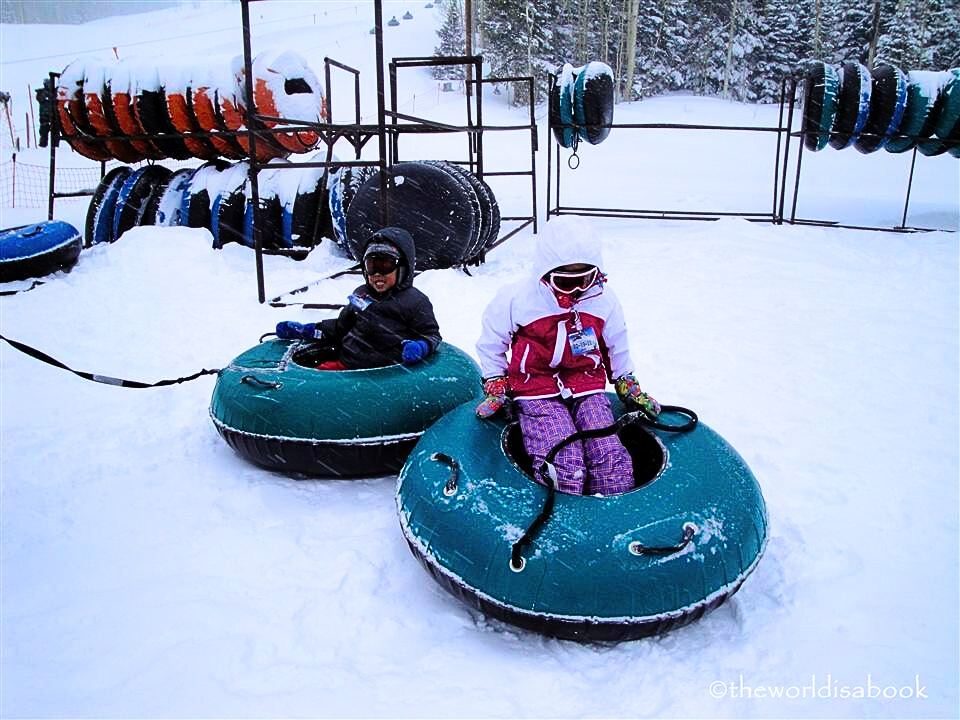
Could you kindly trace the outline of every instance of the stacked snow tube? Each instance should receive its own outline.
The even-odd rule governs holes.
[[[553,511],[517,559],[512,548],[543,509],[548,489],[532,480],[518,426],[501,419],[477,421],[472,403],[453,410],[426,431],[411,452],[398,479],[397,500],[401,529],[414,555],[441,586],[463,602],[496,619],[551,636],[582,641],[622,641],[661,633],[694,621],[735,593],[758,563],[767,541],[767,512],[760,488],[742,458],[722,437],[701,423],[686,433],[649,430],[630,423],[619,434],[632,456],[637,488],[624,494],[601,497],[556,493]],[[660,417],[665,424],[680,424],[686,419],[666,411]],[[622,407],[611,393],[613,407]]]
[[[59,271],[68,271],[76,265],[82,248],[82,241],[79,231],[70,224],[60,221],[49,221],[36,224],[16,227],[0,231],[0,282],[8,282],[43,276]]]
[[[454,267],[482,261],[486,252],[498,239],[501,219],[498,204],[490,187],[478,177],[458,164],[444,161],[411,161],[396,163],[386,170],[388,224],[408,231],[415,241],[417,270]],[[377,167],[341,167],[330,179],[329,209],[337,242],[354,258],[359,260],[367,238],[384,226],[380,171]]]
[[[803,77],[803,94],[804,100],[802,122],[805,146],[811,150],[817,151],[823,149],[828,144],[837,109],[837,96],[839,88],[839,75],[833,67],[821,62],[811,62]]]
[[[132,61],[113,62],[91,58],[74,59],[61,73],[57,88],[56,110],[63,136],[75,151],[91,159],[104,161],[114,159],[127,163],[160,158],[213,160],[219,157],[237,160],[250,157],[248,127],[256,133],[256,159],[261,162],[314,149],[320,138],[310,125],[326,121],[326,100],[319,80],[300,55],[290,51],[264,51],[252,60],[254,108],[246,108],[244,67],[239,56],[225,61],[215,70],[205,58],[163,65]],[[289,119],[292,125],[253,116]]]
[[[550,121],[556,141],[564,148],[575,148],[581,139],[595,145],[603,141],[609,134],[613,120],[614,92],[613,72],[609,66],[599,61],[592,61],[581,67],[575,68],[569,63],[564,64],[550,91],[549,105]]]
[[[214,425],[225,441],[245,459],[268,469],[331,477],[371,476],[397,472],[420,435],[446,412],[468,401],[475,402],[480,394],[481,381],[478,366],[466,353],[444,342],[428,358],[412,366],[397,365],[361,370],[330,371],[313,369],[319,361],[331,359],[328,349],[302,341],[268,340],[244,352],[219,373],[209,410]]]
[[[262,171],[258,176],[260,211],[255,225],[248,162],[230,163],[218,159],[198,167],[172,171],[160,165],[148,165],[135,169],[125,166],[114,168],[104,176],[94,193],[86,216],[85,245],[116,241],[130,228],[140,226],[181,226],[209,229],[216,249],[232,242],[254,247],[254,226],[259,231],[263,250],[301,259],[325,238],[333,235],[328,209],[325,168],[291,168]]]
[[[916,149],[926,156],[948,152],[960,157],[960,68],[942,72],[920,71],[904,72],[892,65],[880,65],[871,72],[857,62],[846,62],[836,68],[819,61],[807,61],[801,68],[803,101],[802,128],[805,147],[816,152],[829,145],[837,150],[853,146],[865,155],[882,149],[895,153]]]

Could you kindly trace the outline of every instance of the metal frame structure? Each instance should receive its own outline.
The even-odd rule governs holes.
[[[319,167],[370,166],[384,170],[399,159],[399,136],[408,133],[439,133],[462,132],[468,136],[468,159],[458,163],[466,165],[480,178],[502,175],[528,175],[531,179],[531,214],[517,217],[503,216],[500,221],[521,221],[521,225],[498,238],[488,249],[499,245],[530,224],[537,230],[535,153],[537,149],[537,132],[533,104],[534,78],[503,78],[468,81],[468,88],[475,88],[476,122],[473,117],[472,91],[467,93],[467,125],[453,126],[399,113],[397,109],[397,69],[405,67],[466,64],[475,68],[477,78],[482,75],[482,56],[407,58],[396,58],[390,63],[392,108],[387,111],[384,73],[382,0],[373,0],[375,16],[374,30],[377,73],[377,124],[362,124],[360,113],[360,72],[329,58],[324,59],[324,72],[328,117],[332,121],[333,103],[331,78],[333,69],[349,73],[354,76],[354,122],[343,124],[310,122],[252,114],[245,130],[227,135],[245,134],[250,147],[248,173],[254,210],[253,234],[259,302],[265,303],[262,226],[258,177],[261,170]],[[276,163],[256,161],[258,123],[273,122],[272,132],[288,132],[306,128],[316,132],[327,149],[326,160]],[[500,126],[484,126],[482,116],[483,84],[521,81],[527,84],[530,101],[530,125]],[[531,137],[530,169],[515,171],[484,172],[483,132],[529,130]],[[56,108],[52,106],[51,119],[48,216],[52,221],[55,200],[59,198],[94,195],[95,189],[66,193],[57,192],[55,188],[56,148],[61,136]],[[259,0],[240,0],[246,105],[255,108],[253,101],[252,57],[249,4]],[[354,148],[355,159],[333,161],[333,145],[344,139]],[[362,148],[375,138],[378,143],[377,160],[360,160]],[[380,172],[381,195],[388,193],[386,172]],[[389,203],[382,203],[383,225],[389,224]],[[59,73],[50,72],[55,87]],[[106,173],[106,163],[101,161],[101,177]],[[286,254],[290,251],[271,251],[275,254]],[[147,138],[160,136],[143,135]]]
[[[777,140],[772,183],[772,204],[770,213],[725,211],[615,208],[595,206],[568,206],[561,204],[561,178],[560,145],[556,144],[556,165],[555,176],[551,171],[553,153],[547,152],[547,218],[564,214],[627,218],[652,219],[701,220],[715,220],[725,216],[741,217],[751,221],[779,222],[781,218],[777,207],[778,201],[782,202],[781,181],[781,149],[783,138],[789,131],[789,123],[784,127],[784,114],[783,96],[785,83],[782,83],[780,112],[777,127],[751,126],[726,126],[691,124],[651,123],[614,123],[595,126],[621,130],[665,129],[687,131],[737,132],[753,132],[776,133]],[[553,137],[555,128],[570,128],[574,126],[565,124],[555,124],[552,115],[548,115],[548,137]],[[549,75],[548,97],[551,97],[558,82],[557,75]],[[551,177],[555,177],[555,196],[551,192]],[[576,169],[577,164],[567,163],[571,170]],[[571,160],[577,156],[575,150]]]
[[[715,220],[723,216],[741,217],[753,221],[765,221],[777,224],[800,224],[877,231],[912,232],[928,232],[942,229],[907,226],[907,218],[917,155],[917,149],[913,150],[906,190],[901,225],[893,227],[850,225],[831,220],[798,218],[796,214],[801,178],[805,131],[792,129],[797,110],[798,77],[789,77],[782,80],[777,127],[743,126],[745,127],[655,123],[643,124],[614,124],[597,126],[621,129],[662,129],[724,131],[777,132],[773,185],[773,205],[770,213],[717,212],[693,210],[687,211],[652,209],[647,210],[600,207],[574,207],[561,205],[560,184],[561,177],[560,144],[556,145],[555,153],[547,153],[547,217],[568,214],[648,219]],[[794,177],[789,218],[785,213],[789,187],[790,153],[793,139],[799,139],[799,148],[793,161]],[[551,116],[548,120],[548,133],[552,138],[554,128],[571,128],[568,124],[554,124]],[[557,82],[557,76],[550,76],[549,92],[553,92]],[[555,193],[551,192],[551,177],[556,179]],[[551,170],[554,155],[557,167],[554,174]]]
[[[918,150],[913,148],[906,188],[901,223],[897,226],[872,226],[843,224],[838,221],[816,219],[798,218],[796,214],[800,188],[802,161],[805,147],[804,138],[808,133],[801,129],[797,131],[789,130],[786,134],[783,165],[783,178],[779,203],[779,221],[794,224],[876,231],[909,232],[929,232],[945,229],[908,226],[907,219]],[[795,164],[795,173],[789,219],[784,215],[787,192],[786,176],[792,137],[798,139],[798,149]],[[788,129],[792,128],[792,121],[796,110],[798,79],[792,76],[787,82],[788,91],[785,96],[790,100],[781,99],[781,115],[785,102],[788,106]]]
[[[355,74],[355,125],[336,125],[331,122],[319,124],[255,115],[250,119],[278,123],[274,130],[302,127],[314,128],[327,148],[327,160],[321,163],[259,164],[254,157],[255,141],[253,123],[248,123],[248,137],[251,150],[249,168],[251,187],[251,200],[254,204],[254,240],[259,300],[265,302],[262,240],[258,229],[259,189],[256,178],[260,170],[271,168],[350,166],[376,166],[380,168],[380,194],[387,197],[388,189],[386,167],[399,160],[399,136],[405,133],[434,133],[467,132],[470,158],[465,162],[482,179],[484,175],[482,140],[484,131],[527,129],[531,132],[531,170],[505,174],[530,174],[532,181],[532,216],[500,218],[503,220],[521,220],[524,224],[497,240],[498,245],[532,222],[536,233],[536,178],[535,173],[536,127],[533,112],[533,79],[528,77],[531,102],[531,121],[529,126],[484,126],[482,119],[482,89],[484,81],[472,81],[476,88],[476,124],[472,119],[470,99],[473,93],[467,92],[467,108],[468,122],[466,126],[451,126],[399,113],[397,106],[398,89],[397,70],[404,67],[466,64],[477,69],[477,77],[481,76],[482,56],[469,56],[446,58],[396,58],[390,62],[391,84],[391,110],[386,109],[383,45],[383,23],[382,0],[374,0],[375,22],[374,27],[377,76],[377,125],[360,124],[359,72],[325,58],[328,111],[328,118],[332,119],[330,68],[334,66]],[[247,107],[253,107],[252,55],[250,37],[249,3],[256,0],[241,0],[241,6]],[[355,148],[357,160],[332,162],[332,146],[341,138],[348,139]],[[378,159],[374,161],[359,161],[361,147],[375,137],[378,141]],[[381,204],[382,224],[389,225],[389,202]]]

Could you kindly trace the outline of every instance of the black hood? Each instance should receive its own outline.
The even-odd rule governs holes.
[[[399,263],[403,270],[395,287],[400,290],[412,286],[416,257],[415,244],[413,238],[406,230],[396,227],[388,227],[380,230],[373,234],[364,245],[364,251],[371,242],[386,241],[397,247],[401,255]],[[366,280],[366,271],[364,275]]]

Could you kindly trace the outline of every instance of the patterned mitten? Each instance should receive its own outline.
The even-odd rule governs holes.
[[[634,375],[630,373],[622,376],[615,381],[615,387],[618,397],[627,407],[639,409],[651,417],[657,417],[661,410],[660,404],[652,397],[642,391]]]
[[[483,419],[487,419],[493,416],[499,412],[507,402],[507,393],[509,389],[507,378],[504,376],[489,377],[483,381],[483,390],[485,394],[484,398],[477,406],[475,411],[478,418]]]

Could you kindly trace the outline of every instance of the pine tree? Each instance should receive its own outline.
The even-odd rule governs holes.
[[[960,67],[960,0],[930,0],[930,14],[928,40],[928,44],[925,48],[924,69],[937,70],[945,70],[956,67]]]
[[[485,40],[485,52],[490,62],[492,77],[531,76],[535,78],[536,101],[542,100],[549,70],[549,61],[544,59],[548,49],[546,30],[549,26],[549,17],[540,9],[548,7],[548,3],[536,3],[531,0],[486,0],[482,30]]]
[[[440,45],[435,48],[434,56],[439,57],[461,56],[465,55],[465,31],[461,4],[459,0],[447,0],[446,17],[444,24],[438,31]],[[434,66],[432,75],[437,79],[451,79],[462,80],[465,76],[465,68],[461,65],[452,65],[448,66]]]

